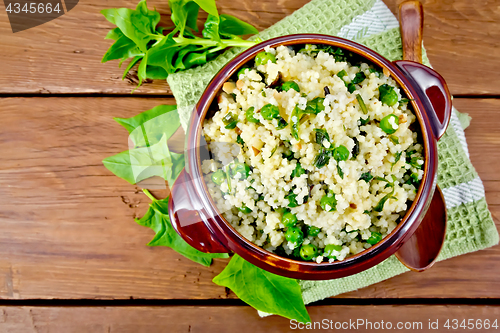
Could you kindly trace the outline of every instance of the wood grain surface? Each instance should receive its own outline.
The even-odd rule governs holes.
[[[2,156],[0,173],[0,234],[0,298],[8,299],[57,298],[122,299],[135,298],[158,299],[207,299],[236,297],[210,281],[225,266],[222,260],[207,268],[190,261],[168,248],[150,248],[145,245],[153,236],[152,231],[136,224],[132,218],[141,216],[147,209],[149,199],[141,193],[140,188],[116,177],[101,165],[101,159],[127,149],[127,132],[111,118],[116,117],[129,117],[160,104],[172,104],[174,99],[121,97],[93,98],[84,97],[62,98],[41,97],[37,98],[0,98],[0,113],[2,121],[0,136],[0,149]],[[429,271],[422,273],[407,273],[384,282],[341,296],[352,298],[478,298],[500,298],[500,283],[499,276],[500,247],[493,248],[438,263]],[[474,122],[466,132],[469,141],[472,160],[480,175],[485,181],[488,202],[496,223],[500,227],[500,177],[495,166],[500,159],[500,119],[494,116],[500,107],[500,99],[455,99],[457,109],[471,113]],[[156,196],[166,196],[163,191],[155,191]]]
[[[357,331],[366,332],[382,332],[386,331],[397,332],[446,332],[455,331],[445,328],[447,320],[449,325],[454,325],[453,319],[458,320],[457,327],[465,320],[464,325],[469,325],[468,320],[474,329],[466,331],[496,332],[496,329],[484,329],[482,325],[487,319],[490,326],[500,315],[500,306],[432,305],[391,305],[379,306],[367,305],[365,306],[312,306],[308,307],[315,330],[300,328],[297,323],[281,317],[275,316],[260,319],[255,310],[247,306],[197,307],[189,306],[141,307],[0,307],[0,331],[22,333],[74,333],[113,333],[188,332],[192,333],[203,332],[216,332],[220,333],[231,332],[317,332],[323,327],[330,331],[351,332]],[[430,326],[438,329],[429,330]],[[475,329],[481,324],[481,329]]]
[[[0,12],[0,62],[2,66],[0,85],[0,94],[84,94],[93,93],[116,94],[129,94],[137,84],[132,76],[122,82],[122,72],[116,61],[101,64],[100,60],[111,43],[103,38],[112,26],[98,11],[105,8],[125,7],[134,8],[137,0],[112,0],[106,1],[86,0],[80,2],[73,10],[58,19],[32,29],[12,34],[5,11]],[[425,15],[424,44],[434,67],[448,82],[453,95],[500,95],[500,80],[497,74],[500,67],[500,49],[497,44],[500,39],[500,7],[496,0],[471,1],[467,0],[423,1]],[[220,12],[234,15],[253,24],[260,30],[267,28],[304,5],[309,0],[269,0],[236,2],[228,0],[217,0]],[[137,90],[136,94],[164,95],[171,93],[165,81],[154,80]],[[163,14],[162,23],[169,25],[167,1],[151,0],[147,3]],[[400,0],[384,0],[395,15]]]

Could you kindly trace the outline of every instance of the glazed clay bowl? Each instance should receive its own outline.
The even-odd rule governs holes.
[[[445,132],[451,113],[451,97],[443,78],[433,70],[419,63],[404,60],[391,62],[375,52],[355,42],[331,36],[315,34],[296,34],[271,39],[249,48],[226,64],[215,76],[205,90],[192,115],[186,136],[185,167],[172,187],[169,205],[169,211],[172,224],[181,237],[198,250],[209,253],[227,253],[234,252],[253,264],[272,273],[292,278],[311,280],[323,280],[343,277],[360,272],[376,265],[398,251],[403,244],[408,241],[420,225],[434,197],[439,199],[440,195],[435,195],[438,158],[437,151],[437,141]],[[362,57],[364,61],[382,69],[396,81],[409,99],[418,121],[419,142],[424,146],[424,174],[416,197],[411,206],[396,228],[380,242],[362,252],[340,261],[319,263],[300,261],[281,257],[254,244],[242,236],[227,222],[219,211],[209,193],[201,169],[201,160],[206,144],[202,134],[203,122],[221,89],[223,84],[246,63],[251,60],[266,47],[287,46],[297,44],[325,44],[339,47]],[[424,244],[416,244],[416,248]]]

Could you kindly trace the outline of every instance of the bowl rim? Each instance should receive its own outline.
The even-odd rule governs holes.
[[[437,168],[437,153],[436,140],[433,136],[431,125],[417,91],[405,75],[395,64],[376,52],[360,44],[339,37],[317,34],[295,34],[273,38],[252,46],[227,62],[212,79],[204,91],[192,114],[186,139],[187,143],[187,172],[193,174],[196,170],[196,177],[191,177],[195,184],[194,188],[205,209],[209,214],[226,240],[219,239],[232,250],[239,253],[238,249],[248,251],[255,260],[260,261],[264,260],[268,268],[276,268],[275,272],[284,270],[291,273],[298,272],[309,274],[314,273],[334,274],[337,270],[348,270],[351,266],[365,262],[372,262],[369,266],[356,271],[364,270],[384,260],[396,251],[411,236],[418,226],[428,207],[436,184]],[[220,91],[224,83],[237,71],[266,47],[274,47],[297,44],[325,44],[335,46],[359,55],[368,63],[389,70],[391,78],[395,80],[411,101],[413,111],[418,121],[421,137],[420,142],[424,148],[424,174],[415,198],[396,228],[378,243],[354,255],[348,257],[341,261],[330,262],[326,261],[319,263],[312,261],[301,261],[280,256],[265,249],[253,243],[242,235],[222,216],[208,191],[201,168],[200,143],[204,119],[214,99]],[[241,256],[249,258],[247,252]],[[284,262],[288,264],[288,268],[283,267]],[[240,245],[235,247],[230,245]]]

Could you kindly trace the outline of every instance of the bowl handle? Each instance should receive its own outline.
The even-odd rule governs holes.
[[[420,91],[417,91],[421,101],[424,105],[424,109],[430,121],[433,133],[436,139],[439,140],[446,130],[451,116],[452,108],[451,94],[442,76],[432,69],[422,64],[415,62],[406,60],[394,61],[394,63],[397,67],[402,70],[405,75],[412,83],[415,88],[420,88]]]
[[[172,226],[181,237],[190,245],[201,252],[210,253],[228,253],[230,252],[214,235],[205,222],[209,219],[202,206],[198,201],[196,196],[190,188],[192,185],[191,178],[184,168],[171,188],[171,193],[169,201],[169,214]]]
[[[412,82],[414,87],[419,88],[418,94],[425,108],[425,111],[431,123],[432,130],[437,141],[441,138],[446,130],[451,116],[451,95],[447,85],[442,76],[434,70],[426,66],[413,61],[405,60],[400,60],[393,63],[402,70],[406,77]]]

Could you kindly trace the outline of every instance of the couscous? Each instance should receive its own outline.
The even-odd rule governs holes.
[[[233,79],[226,82],[218,99],[218,111],[203,123],[203,133],[212,153],[212,159],[203,161],[202,167],[210,193],[224,217],[244,237],[267,250],[289,258],[319,262],[341,260],[377,244],[396,227],[414,199],[423,173],[423,148],[411,126],[416,120],[396,82],[372,65],[357,60],[339,48],[323,45],[303,45],[299,47],[267,48],[256,56],[252,65],[241,69]]]

